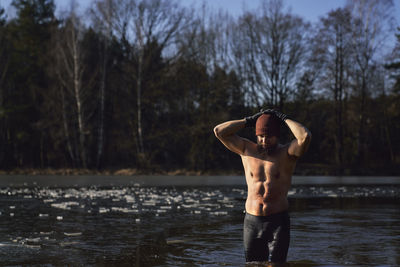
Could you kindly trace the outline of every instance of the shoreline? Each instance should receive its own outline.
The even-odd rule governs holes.
[[[216,175],[243,175],[243,172],[221,172],[215,172],[217,171],[209,172],[180,169],[167,171],[153,170],[141,170],[133,168],[111,169],[100,170],[84,169],[65,168],[53,169],[49,168],[41,169],[28,168],[26,169],[0,170],[0,175],[33,175],[31,176],[44,175],[77,176],[82,175],[105,176],[124,176],[147,175],[152,175],[159,176],[157,175],[168,176],[193,176]]]
[[[215,170],[203,171],[182,169],[163,170],[157,167],[153,169],[121,168],[113,168],[101,170],[91,169],[67,168],[19,168],[7,170],[0,170],[0,175],[29,175],[33,176],[42,175],[67,176],[91,175],[92,176],[144,176],[148,175],[159,176],[243,176],[244,174],[243,170]],[[363,169],[345,169],[341,172],[337,171],[334,166],[319,164],[302,164],[298,164],[298,165],[293,175],[300,176],[400,176],[400,172],[399,168],[387,167],[389,168]]]

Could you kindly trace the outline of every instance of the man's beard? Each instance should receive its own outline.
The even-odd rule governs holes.
[[[272,145],[262,144],[257,144],[257,149],[259,153],[265,155],[269,155],[273,153],[276,149],[277,148],[277,144]]]

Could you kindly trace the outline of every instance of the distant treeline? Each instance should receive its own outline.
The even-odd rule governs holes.
[[[263,108],[277,108],[311,129],[313,139],[309,150],[301,161],[297,172],[311,174],[400,174],[400,28],[396,37],[396,48],[388,52],[386,39],[395,35],[393,24],[393,4],[392,0],[372,1],[350,1],[344,7],[331,11],[313,25],[294,15],[278,0],[264,1],[256,11],[247,11],[237,18],[204,6],[199,9],[186,8],[177,0],[94,0],[89,10],[81,14],[72,4],[69,10],[56,17],[54,1],[50,0],[12,0],[16,15],[9,19],[0,5],[0,169],[47,168],[75,168],[100,169],[134,168],[150,172],[181,169],[203,172],[218,173],[241,170],[240,157],[226,150],[213,134],[213,127],[223,121],[243,118]],[[245,128],[240,134],[254,140],[254,131]],[[282,142],[293,138],[286,128]]]

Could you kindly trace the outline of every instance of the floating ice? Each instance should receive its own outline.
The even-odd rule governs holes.
[[[233,191],[231,192],[237,192],[241,194],[242,195],[244,195],[246,193],[245,190],[241,189],[237,189],[235,188],[231,190]]]
[[[40,242],[40,238],[38,237],[36,238],[26,238],[24,242],[29,243],[36,243]]]
[[[226,215],[229,213],[226,211],[217,211],[215,212],[210,212],[211,215],[218,215],[216,216],[222,215]]]
[[[129,195],[126,195],[125,197],[125,201],[128,203],[134,203],[135,202],[135,198]]]
[[[175,244],[183,243],[187,241],[190,241],[188,240],[166,240],[166,242],[168,245]]]
[[[71,208],[71,206],[79,206],[79,203],[78,202],[70,201],[68,202],[56,203],[52,203],[51,206],[55,208],[66,210],[70,210]]]
[[[111,210],[114,211],[126,213],[135,213],[135,210],[131,210],[126,208],[115,207],[112,207]]]
[[[144,206],[155,206],[157,203],[154,201],[146,201],[141,204]]]
[[[22,237],[17,237],[14,239],[10,238],[11,241],[15,243],[20,242],[18,241],[22,240]]]
[[[35,249],[39,249],[42,247],[39,245],[33,245],[25,244],[24,246],[28,248]]]
[[[40,234],[43,235],[49,235],[53,233],[52,231],[48,232],[42,232],[41,230]]]
[[[180,195],[173,198],[174,203],[175,202],[181,202],[183,199],[184,198]]]
[[[64,232],[64,235],[67,236],[71,237],[80,236],[82,235],[82,232],[73,232],[67,233],[69,232]]]
[[[161,209],[156,210],[157,213],[165,213],[168,211]]]
[[[110,211],[110,209],[104,207],[100,207],[99,209],[99,213],[106,213]]]

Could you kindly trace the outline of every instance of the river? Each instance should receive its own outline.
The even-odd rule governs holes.
[[[0,176],[0,265],[79,265],[176,266],[245,266],[242,240],[243,213],[246,191],[244,177],[238,176],[139,176],[133,177],[113,176]],[[341,177],[295,176],[289,195],[291,223],[291,240],[287,266],[341,266],[357,265],[400,266],[400,177]]]

